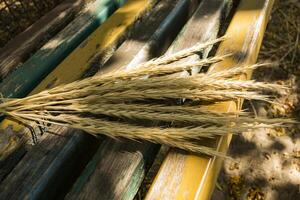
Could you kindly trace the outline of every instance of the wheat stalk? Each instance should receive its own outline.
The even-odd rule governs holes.
[[[249,130],[249,128],[272,128],[295,122],[290,119],[276,119],[252,118],[248,113],[242,112],[221,113],[210,111],[200,104],[214,103],[220,101],[237,100],[241,98],[267,101],[273,103],[271,97],[260,93],[265,90],[282,94],[288,87],[260,82],[235,80],[234,76],[244,73],[250,70],[266,64],[259,64],[248,66],[239,66],[217,72],[209,72],[186,77],[176,77],[175,74],[184,70],[190,71],[193,67],[209,65],[223,60],[231,55],[218,56],[200,60],[192,63],[175,63],[182,59],[190,56],[215,43],[224,40],[220,38],[215,40],[189,48],[171,55],[161,57],[139,65],[132,71],[110,73],[105,75],[98,75],[68,84],[63,85],[20,99],[11,99],[1,98],[0,113],[7,115],[22,122],[34,121],[44,123],[36,125],[43,127],[45,123],[84,130],[93,135],[103,134],[114,138],[121,137],[136,140],[144,140],[167,145],[198,153],[205,153],[211,155],[225,156],[202,144],[203,139],[212,138],[230,133],[236,133]],[[164,122],[164,127],[136,125],[132,122],[136,120],[147,120]],[[191,99],[191,105],[175,105],[169,102],[170,99],[177,103],[179,99]]]

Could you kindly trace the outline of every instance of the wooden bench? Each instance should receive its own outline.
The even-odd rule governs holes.
[[[220,55],[231,52],[234,56],[210,67],[209,71],[214,71],[239,64],[246,65],[255,63],[258,54],[266,24],[273,4],[273,0],[242,0],[238,1],[210,0],[163,0],[159,1],[137,0],[128,0],[126,4],[120,8],[52,71],[31,93],[35,93],[47,88],[60,84],[69,82],[96,73],[106,73],[113,70],[123,70],[137,64],[165,53],[171,53],[190,46],[197,42],[210,40],[226,32],[228,39],[220,44],[215,54]],[[147,142],[119,141],[103,137],[95,138],[80,131],[53,126],[41,137],[35,146],[25,145],[26,138],[22,137],[17,140],[8,140],[1,151],[6,163],[14,163],[10,168],[0,169],[3,174],[0,186],[0,199],[38,199],[55,198],[78,199],[133,199],[139,188],[160,147]],[[210,199],[222,161],[221,158],[196,155],[174,149],[170,149],[146,196],[146,199]],[[16,134],[24,135],[28,129],[6,119],[1,123],[2,134],[10,136]],[[221,138],[217,141],[213,140],[204,142],[215,147],[220,151],[226,152],[231,138],[229,133],[227,137]],[[240,109],[242,101],[237,105],[232,102],[226,102],[211,108],[226,111]],[[207,48],[199,57],[205,57],[209,54],[214,54],[211,48]],[[23,149],[23,156],[16,156],[16,149]],[[240,79],[251,79],[251,72],[245,76]],[[229,23],[228,27],[223,24]]]

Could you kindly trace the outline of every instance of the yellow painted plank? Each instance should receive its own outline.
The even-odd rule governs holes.
[[[97,56],[115,44],[124,34],[129,27],[133,25],[136,20],[145,12],[152,8],[157,0],[128,0],[124,6],[120,8],[105,22],[98,28],[78,47],[41,82],[30,94],[36,93],[57,85],[71,82],[76,80],[83,76],[84,72],[89,68],[92,60]],[[0,144],[0,160],[4,159],[8,155],[17,147],[16,137],[11,137],[7,145],[3,144]],[[24,126],[5,118],[0,124],[0,129],[4,130],[11,125],[14,131],[18,132],[23,130]]]
[[[222,162],[221,158],[205,156],[197,156],[174,149],[172,149],[167,156],[160,169],[146,197],[147,200],[158,199],[176,199],[180,200],[185,199],[202,199],[200,200],[210,199]],[[212,66],[209,71],[217,71],[239,65],[247,65],[256,63],[263,36],[268,20],[274,1],[272,0],[241,0],[237,9],[227,30],[226,35],[230,38],[220,44],[217,55],[222,55],[226,53],[234,53],[234,56]],[[229,134],[228,136],[219,138],[217,141],[206,141],[210,144],[217,147],[218,151],[222,152],[226,152],[230,143],[232,136]],[[240,109],[242,101],[237,104],[233,102],[225,102],[210,108],[219,111],[232,111]],[[246,75],[239,78],[243,79],[250,79],[252,72],[250,72]]]

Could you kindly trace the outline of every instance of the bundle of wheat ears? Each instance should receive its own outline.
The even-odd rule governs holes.
[[[199,73],[195,75],[182,77],[178,76],[178,72],[189,71],[194,67],[208,66],[221,61],[231,55],[218,56],[201,59],[192,63],[178,62],[185,58],[197,54],[202,50],[224,39],[220,38],[203,44],[199,44],[171,55],[163,56],[138,65],[131,71],[120,71],[102,75],[98,75],[68,84],[59,86],[28,97],[17,99],[1,98],[0,113],[23,123],[40,122],[35,125],[44,127],[53,124],[83,130],[93,135],[102,134],[114,138],[120,137],[135,140],[145,140],[171,146],[198,153],[223,156],[210,147],[206,146],[203,140],[209,138],[213,138],[230,133],[239,133],[250,129],[262,127],[277,127],[294,122],[289,119],[277,119],[255,118],[243,111],[223,113],[208,110],[206,106],[222,101],[235,101],[240,98],[265,101],[272,103],[272,97],[261,92],[268,91],[279,94],[288,89],[286,86],[260,82],[235,80],[235,76],[263,65],[237,66],[223,71],[206,73]]]

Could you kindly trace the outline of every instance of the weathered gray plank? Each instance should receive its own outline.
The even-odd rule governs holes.
[[[44,16],[24,31],[8,42],[5,46],[0,49],[0,82],[9,72],[13,70],[19,65],[27,59],[35,50],[39,49],[42,45],[46,43],[50,36],[54,35],[67,25],[69,22],[73,20],[77,13],[84,5],[84,4],[90,0],[65,0]]]
[[[5,181],[1,184],[0,191],[0,199],[35,199],[56,198],[60,194],[65,193],[71,185],[75,175],[79,173],[86,164],[81,160],[88,160],[92,153],[97,147],[98,143],[93,137],[83,133],[77,132],[75,138],[71,132],[71,130],[59,127],[54,127],[49,131],[56,132],[60,131],[62,135],[53,135],[47,134],[44,139],[40,144],[35,146],[30,150],[30,154],[26,154],[22,160],[22,164],[17,165],[8,179],[10,181]],[[72,171],[68,172],[63,169],[68,166],[56,164],[57,160],[61,159],[61,154],[64,154],[64,158],[69,161],[67,165],[73,166]],[[62,146],[67,146],[72,140],[79,140],[83,142],[79,143],[74,143],[73,152],[66,152],[68,149],[61,149]],[[49,180],[41,182],[40,171],[47,169],[42,175]],[[52,174],[55,168],[63,173]],[[48,187],[49,190],[45,192],[43,188]],[[63,178],[63,182],[59,180]]]
[[[155,154],[157,150],[157,146],[147,144],[138,142],[130,142],[130,145],[124,141],[117,142],[112,139],[107,139],[103,145],[99,148],[92,161],[88,165],[82,175],[77,181],[73,188],[71,193],[69,193],[66,199],[107,199],[105,200],[114,199],[133,199],[145,174],[145,170],[151,162],[153,158],[153,154]],[[130,153],[130,161],[128,156]],[[137,148],[141,151],[136,151]]]
[[[132,199],[135,195],[142,181],[147,169],[147,165],[151,164],[159,146],[143,142],[142,143],[130,141],[117,141],[110,139],[106,139],[101,146],[81,176],[75,184],[71,192],[68,194],[67,199],[95,199],[96,197],[102,199]],[[168,16],[148,41],[145,39],[150,37],[149,32],[142,31],[138,33],[140,37],[144,38],[143,42],[135,40],[126,41],[115,53],[105,66],[104,70],[100,73],[110,70],[120,70],[121,66],[128,66],[134,63],[140,63],[160,54],[165,50],[184,24],[188,18],[188,14],[192,14],[197,7],[197,1],[192,1],[187,0],[183,1],[178,1],[176,7]]]

